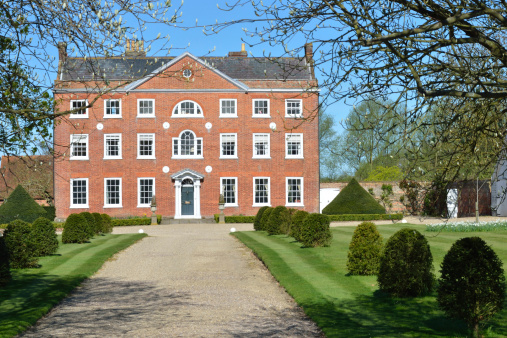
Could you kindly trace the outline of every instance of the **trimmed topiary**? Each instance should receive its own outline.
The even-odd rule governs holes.
[[[7,282],[11,280],[10,266],[9,259],[9,254],[4,239],[4,237],[0,237],[0,286],[4,286]]]
[[[303,226],[303,223],[304,219],[310,214],[306,211],[302,210],[297,210],[293,216],[292,217],[292,224],[291,228],[290,233],[289,235],[293,237],[296,241],[301,241],[301,230]]]
[[[434,284],[433,261],[429,245],[427,240],[421,233],[414,229],[403,228],[390,237],[387,242],[381,257],[379,271],[377,280],[379,285],[380,290],[387,292],[396,297],[414,297],[423,295],[431,291]]]
[[[283,222],[283,218],[287,216],[283,214],[287,212],[287,208],[284,206],[276,206],[271,212],[265,229],[268,233],[270,235],[277,235],[282,234],[281,229],[281,223]]]
[[[268,206],[264,206],[259,209],[255,217],[254,222],[254,230],[259,231],[264,230],[262,227],[261,221],[263,213],[265,212],[265,210],[269,208]]]
[[[355,275],[375,275],[378,273],[382,248],[382,238],[374,223],[370,222],[362,222],[355,228],[349,247],[347,264],[347,268],[350,274]]]
[[[330,223],[329,218],[325,215],[317,213],[311,213],[304,219],[302,228],[301,229],[301,238],[300,242],[306,247],[312,247],[329,246],[332,239],[332,235],[329,227]]]
[[[89,212],[81,212],[80,215],[81,215],[85,218],[86,222],[86,230],[88,234],[88,237],[91,238],[96,234],[96,224],[95,217]]]
[[[45,211],[46,211],[46,215],[44,215],[48,220],[53,221],[55,220],[56,216],[56,210],[54,206],[42,206]]]
[[[95,220],[95,234],[99,234],[103,232],[103,219],[101,214],[99,213],[94,213],[92,214]]]
[[[271,212],[275,209],[271,207],[268,207],[264,212],[262,215],[260,226],[260,230],[261,229],[264,231],[266,231],[269,218],[271,214]]]
[[[31,229],[30,224],[21,220],[15,220],[10,222],[4,232],[5,243],[8,251],[11,268],[30,268],[38,266],[38,261],[35,255],[35,246],[32,240]]]
[[[46,212],[43,207],[36,203],[34,200],[21,185],[18,185],[13,192],[9,195],[7,199],[0,207],[0,224],[5,224],[17,219],[22,220],[29,223],[33,222],[37,218],[46,216]]]
[[[295,213],[298,209],[289,208],[285,208],[285,209],[281,214],[281,219],[280,230],[282,234],[290,235],[292,226],[292,218]]]
[[[58,247],[58,242],[56,234],[55,229],[51,221],[44,217],[40,217],[33,222],[31,236],[32,234],[32,240],[35,246],[35,256],[41,257],[42,256],[47,256],[53,254],[57,251]]]
[[[102,233],[111,233],[113,229],[112,221],[111,217],[107,214],[101,214],[103,222],[103,228]]]
[[[323,209],[322,213],[327,215],[350,214],[385,214],[386,210],[363,188],[360,185],[355,179],[352,179],[346,187]]]
[[[438,285],[438,295],[437,300],[440,308],[450,317],[464,320],[468,325],[474,336],[479,337],[479,325],[481,321],[487,320],[503,308],[506,293],[505,278],[502,262],[490,246],[482,239],[478,237],[461,238],[454,243],[441,264],[441,275]]]
[[[62,235],[62,243],[83,243],[88,241],[90,237],[89,238],[88,224],[84,216],[80,214],[70,214],[65,223],[64,228]]]

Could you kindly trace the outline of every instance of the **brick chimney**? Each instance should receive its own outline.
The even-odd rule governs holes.
[[[130,57],[144,57],[146,56],[146,52],[144,49],[144,41],[132,40],[126,39],[125,56]]]
[[[59,42],[57,45],[59,58],[58,67],[58,78],[60,78],[61,71],[62,71],[63,64],[64,64],[66,60],[68,55],[67,52],[67,43],[65,42]]]
[[[241,51],[239,52],[229,52],[228,56],[231,57],[247,57],[248,55],[245,49],[245,45],[246,44],[242,43]]]
[[[308,64],[312,63],[313,59],[313,43],[307,43],[304,45],[305,51],[305,57]]]

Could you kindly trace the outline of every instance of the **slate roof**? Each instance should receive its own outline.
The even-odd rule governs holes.
[[[311,74],[304,57],[290,58],[278,58],[230,57],[200,57],[202,61],[233,79],[240,80],[312,80]],[[115,57],[113,58],[100,58],[83,60],[83,58],[68,58],[63,66],[63,73],[62,80],[66,81],[73,80],[79,81],[106,78],[112,81],[138,79],[147,75],[171,61],[175,57],[145,57],[129,58]]]

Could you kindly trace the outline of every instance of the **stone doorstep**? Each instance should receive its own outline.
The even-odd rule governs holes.
[[[214,219],[212,218],[191,219],[175,219],[171,217],[162,217],[161,225],[168,224],[214,224],[216,223]]]

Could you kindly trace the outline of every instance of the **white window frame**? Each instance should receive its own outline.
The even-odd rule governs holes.
[[[137,182],[137,207],[140,208],[149,208],[151,204],[151,203],[146,204],[142,204],[140,203],[141,199],[140,192],[141,194],[140,187],[140,181],[143,179],[152,179],[153,181],[152,197],[155,196],[155,186],[156,188],[155,178],[153,177],[138,177]]]
[[[203,114],[203,110],[202,108],[197,102],[189,100],[185,100],[178,102],[173,109],[171,118],[204,118]],[[195,114],[181,114],[181,104],[187,102],[192,102],[195,106],[194,107]],[[175,112],[177,108],[179,113],[175,115]],[[196,114],[198,110],[200,110],[200,114]]]
[[[155,116],[155,99],[137,99],[137,118],[154,118]],[[153,112],[150,114],[141,114],[140,111],[141,109],[140,105],[141,101],[151,101],[152,103]]]
[[[104,155],[103,159],[122,159],[122,134],[120,133],[115,133],[113,134],[104,134]],[[107,153],[108,153],[107,148],[107,141],[108,137],[112,137],[113,136],[119,136],[119,152],[118,156],[108,156]]]
[[[220,154],[219,158],[222,159],[237,159],[238,157],[238,140],[237,133],[221,133],[220,136]],[[228,135],[233,135],[235,139],[234,142],[234,155],[223,155],[223,151],[222,147],[223,137],[226,136],[230,136]]]
[[[107,177],[109,178],[104,178],[104,208],[123,208],[122,201],[122,178],[120,177]],[[119,204],[108,204],[107,201],[107,181],[109,180],[119,180]]]
[[[269,159],[271,158],[270,153],[271,144],[270,143],[270,134],[268,133],[253,133],[253,136],[252,141],[253,139],[252,148],[253,153],[252,158],[255,159]],[[257,155],[256,152],[255,143],[256,145],[256,136],[267,136],[268,144],[267,151],[266,155]]]
[[[75,119],[84,118],[89,118],[88,108],[85,108],[85,114],[79,114],[71,113],[69,116],[69,118],[77,118]],[[73,110],[73,103],[76,102],[82,102],[84,101],[86,107],[88,104],[88,100],[86,99],[82,99],[80,100],[70,100],[70,110]]]
[[[304,178],[302,177],[286,177],[286,185],[285,183],[286,196],[285,200],[286,202],[286,206],[304,206]],[[300,202],[298,202],[290,203],[288,200],[289,196],[288,181],[290,179],[297,179],[301,180],[301,195]]]
[[[253,99],[252,102],[252,117],[255,118],[270,118],[270,100],[268,99]],[[257,102],[258,101],[267,101],[267,114],[256,114],[255,111],[255,102]]]
[[[271,206],[271,187],[270,183],[271,183],[270,177],[253,177],[253,207],[267,206]],[[256,179],[267,179],[268,181],[268,202],[266,203],[256,203],[255,199],[256,189]]]
[[[235,199],[236,203],[225,203],[224,206],[227,207],[235,207],[239,206],[238,197],[238,178],[236,177],[220,177],[220,194],[222,194],[224,193],[223,188],[223,183],[222,183],[224,179],[235,179],[234,190]]]
[[[138,133],[137,136],[137,159],[156,159],[155,150],[155,134],[153,133]],[[141,155],[140,146],[140,140],[141,136],[151,136],[152,138],[153,143],[152,144],[152,155]]]
[[[303,103],[302,99],[286,99],[285,102],[285,117],[290,118],[301,118],[303,115]],[[300,107],[300,113],[295,115],[293,114],[288,114],[288,104],[289,102],[293,102],[295,101],[299,101]]]
[[[89,146],[89,134],[71,134],[70,137],[70,154],[69,159],[72,160],[89,160],[89,155],[90,151]],[[74,149],[74,145],[73,140],[74,136],[85,137],[86,151],[86,156],[74,156],[73,153]]]
[[[122,100],[120,99],[105,99],[104,102],[104,118],[122,118]],[[119,101],[119,106],[120,114],[118,115],[107,114],[107,103],[111,101]]]
[[[285,158],[288,159],[302,159],[304,158],[303,149],[303,145],[304,145],[303,141],[304,137],[302,133],[286,133],[285,136]],[[289,148],[288,147],[289,138],[292,136],[296,136],[296,135],[300,136],[300,154],[296,155],[290,155],[288,152]]]
[[[171,149],[172,157],[170,158],[177,159],[203,159],[204,148],[203,139],[202,137],[196,137],[196,133],[189,129],[186,129],[181,132],[178,136],[179,137],[173,137],[172,140],[172,145]],[[194,138],[194,146],[195,152],[194,150],[195,155],[181,155],[182,151],[181,150],[182,143],[181,140],[181,136],[187,131],[191,132],[193,134]],[[198,142],[200,139],[201,147],[201,155],[197,155],[197,152]],[[178,143],[178,155],[175,155],[174,150],[175,141],[179,142]]]
[[[238,110],[237,99],[220,99],[220,110],[219,117],[222,118],[237,118],[238,116]],[[223,114],[222,111],[224,101],[233,101],[234,103],[234,114]]]
[[[79,208],[89,208],[89,179],[87,178],[73,178],[75,179],[70,179],[70,208],[78,209]],[[73,185],[74,181],[85,181],[86,183],[86,204],[73,204]]]

